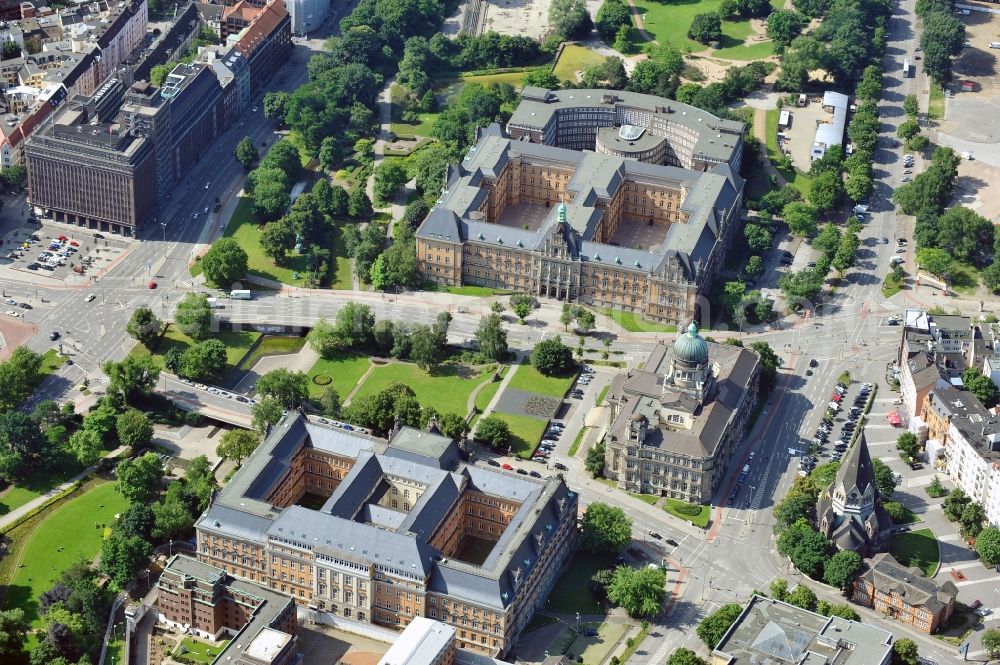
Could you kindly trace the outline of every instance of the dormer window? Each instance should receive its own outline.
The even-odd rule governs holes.
[[[684,420],[682,416],[678,414],[667,414],[667,422],[674,424],[683,424]]]

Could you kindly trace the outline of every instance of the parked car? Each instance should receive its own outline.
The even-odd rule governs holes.
[[[506,463],[502,463],[501,468],[504,470],[509,470],[507,471],[514,470],[512,466]]]
[[[662,535],[654,531],[649,531],[648,534],[651,537],[655,539],[663,539]]]
[[[558,470],[564,471],[568,471],[568,467],[561,463],[557,462],[553,464],[553,467]]]
[[[528,471],[522,468],[518,468],[517,470],[516,468],[516,473],[520,475],[528,475]]]
[[[497,460],[493,459],[488,459],[486,463],[490,466],[498,467],[501,465],[500,464]]]

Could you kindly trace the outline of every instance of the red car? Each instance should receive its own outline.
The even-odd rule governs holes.
[[[60,242],[64,242],[68,240],[68,238],[64,235],[60,235],[59,234],[58,239]]]
[[[501,468],[508,471],[513,470],[513,467],[510,465],[506,463],[505,463],[501,465]]]
[[[76,241],[74,240],[69,242],[69,244],[74,247],[78,247],[79,245],[80,244]]]
[[[832,400],[836,402],[841,402],[843,398],[840,394],[836,393],[834,393],[831,397]]]
[[[158,285],[156,281],[150,281],[148,284],[148,288],[151,289],[156,289]]]

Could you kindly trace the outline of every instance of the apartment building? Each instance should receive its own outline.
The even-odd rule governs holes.
[[[707,342],[699,335],[697,326],[693,323],[669,347],[661,343],[655,347],[643,370],[632,370],[613,379],[607,398],[610,408],[606,447],[604,475],[625,491],[660,495],[698,504],[710,501],[725,476],[729,464],[747,429],[747,423],[756,403],[759,380],[760,357],[752,350]]]
[[[941,450],[948,474],[965,493],[983,506],[988,522],[994,525],[1000,524],[1000,416],[988,409],[970,392],[941,380],[931,391],[926,401],[921,417],[927,428],[929,450]]]
[[[634,312],[649,319],[681,325],[699,317],[704,299],[717,277],[740,223],[744,181],[725,162],[703,172],[506,138],[496,125],[479,132],[478,141],[460,164],[449,168],[443,195],[416,232],[418,266],[427,280],[444,285],[470,284],[519,291],[569,301]]]
[[[698,171],[710,170],[717,164],[728,163],[734,172],[739,173],[745,127],[743,122],[721,119],[701,109],[668,99],[634,92],[600,89],[573,89],[558,91],[529,86],[522,89],[521,100],[506,126],[511,138],[581,151],[585,150],[653,164],[665,164]]]
[[[930,315],[926,311],[917,309],[906,309],[903,315],[902,335],[897,362],[902,404],[908,415],[913,416],[921,413],[927,394],[939,379],[957,379],[969,365],[974,349],[975,334],[971,318],[962,316],[946,316]]]
[[[158,622],[208,640],[232,639],[230,643],[216,658],[217,662],[238,665],[299,665],[303,660],[297,649],[298,626],[296,606],[291,597],[276,592],[266,586],[231,577],[224,571],[182,555],[173,555],[156,583],[155,606]]]
[[[834,616],[828,617],[773,599],[755,595],[712,652],[710,665],[752,665],[764,663],[835,663],[839,665],[888,665],[892,660],[892,633],[868,624]]]
[[[852,588],[852,600],[929,634],[937,632],[938,628],[946,624],[954,611],[958,588],[949,580],[939,585],[925,576],[920,568],[903,566],[888,553],[881,553],[864,561],[862,570],[854,580]]]
[[[395,430],[388,441],[311,421],[297,413],[287,414],[220,493],[196,524],[198,559],[236,576],[291,595],[317,622],[328,623],[347,620],[403,630],[419,616],[442,621],[456,630],[456,647],[492,655],[507,653],[544,599],[575,546],[578,497],[559,478],[537,479],[464,464],[456,443],[440,435],[405,427]]]

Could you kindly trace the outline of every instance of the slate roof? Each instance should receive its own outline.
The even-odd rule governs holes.
[[[886,593],[893,593],[901,597],[906,604],[913,607],[923,607],[935,614],[955,601],[959,592],[955,584],[948,579],[940,585],[925,576],[918,567],[904,567],[888,553],[880,553],[865,562],[860,577],[872,584],[876,590]]]

